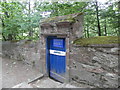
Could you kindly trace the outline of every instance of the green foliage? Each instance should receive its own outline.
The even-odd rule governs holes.
[[[2,32],[5,37],[9,37],[7,36],[12,35],[11,38],[15,38],[15,36],[16,36],[18,32],[20,32],[19,28],[20,30],[20,25],[19,25],[22,19],[19,18],[22,18],[21,12],[22,12],[21,6],[16,2],[9,3],[3,2],[0,3],[0,4],[2,8],[1,12],[2,14],[1,15],[3,22],[2,21],[3,25],[3,31]]]
[[[27,1],[21,2],[16,2],[11,0],[8,2],[4,2],[6,1],[0,2],[0,18],[2,22],[0,27],[2,30],[2,34],[3,40],[18,40],[25,39],[38,40],[39,38],[39,21],[40,21],[45,18],[57,16],[67,15],[70,14],[83,12],[84,14],[84,37],[91,37],[98,36],[98,26],[97,24],[96,11],[99,15],[99,19],[101,28],[101,32],[102,36],[118,36],[120,27],[119,22],[120,13],[118,10],[118,3],[116,2],[112,2],[115,0],[111,0],[105,4],[98,3],[98,11],[97,11],[96,10],[96,6],[94,2],[69,2],[65,3],[53,2],[40,2],[39,0],[35,0],[37,1],[31,4],[33,5],[29,4],[32,3]],[[46,12],[51,12],[51,14],[43,17],[41,14],[44,13],[48,13]]]
[[[120,14],[118,10],[118,4],[117,2],[113,2],[113,0],[110,1],[104,4],[99,3],[98,10],[99,8],[98,14],[99,12],[99,19],[101,28],[101,32],[102,36],[118,36],[119,34],[119,26],[120,28],[118,17],[119,19]],[[95,2],[91,2],[84,11],[85,12],[84,21],[84,37],[91,37],[98,36],[98,30],[97,26],[98,28],[97,23],[96,12],[95,7],[97,6],[93,3]]]
[[[38,12],[34,12],[36,13],[30,15],[25,13],[26,11],[27,13],[26,5],[22,5],[21,3],[17,2],[11,2],[9,3],[5,2],[1,2],[0,4],[2,8],[1,13],[2,13],[1,16],[2,21],[3,19],[2,25],[3,23],[2,28],[2,34],[6,40],[14,40],[27,39],[32,39],[36,38],[34,39],[38,38],[38,37],[39,31],[38,33],[39,22],[41,17]],[[34,30],[33,31],[33,35],[31,38],[28,34],[30,29]],[[9,36],[11,35],[11,39],[10,38]]]
[[[82,12],[82,11],[87,5],[87,3],[85,2],[79,2],[69,3],[71,2],[63,3],[54,2],[52,3],[45,3],[47,2],[41,4],[37,7],[39,7],[41,11],[50,11],[51,13],[50,17],[56,16],[60,16],[70,14]]]

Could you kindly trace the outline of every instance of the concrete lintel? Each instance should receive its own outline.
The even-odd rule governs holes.
[[[68,34],[59,33],[55,33],[47,34],[42,33],[40,34],[46,37],[47,36],[53,36],[64,37],[64,38],[69,36],[68,35]]]

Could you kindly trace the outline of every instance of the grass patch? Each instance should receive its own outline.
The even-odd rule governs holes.
[[[74,41],[74,42],[75,45],[79,45],[84,46],[93,45],[98,44],[96,45],[101,44],[116,44],[120,43],[119,39],[118,41],[118,36],[98,36],[96,37],[84,38],[80,38]]]

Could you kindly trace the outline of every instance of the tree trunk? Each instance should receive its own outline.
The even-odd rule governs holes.
[[[96,0],[95,4],[96,12],[97,20],[98,32],[98,36],[101,36],[101,29],[100,25],[99,16],[98,6],[98,2]]]
[[[89,39],[89,27],[87,23],[87,36]]]
[[[13,40],[13,36],[14,35],[10,34],[8,35],[8,39],[6,40],[11,41]]]
[[[117,20],[118,24],[117,22],[118,26],[118,27],[116,31],[118,37],[119,35],[120,37],[120,24],[119,26],[120,22],[120,15],[118,15],[118,22]]]
[[[84,25],[84,38],[86,38],[86,27]]]
[[[31,24],[30,15],[31,13],[31,7],[30,3],[31,5],[30,0],[29,1],[29,14],[28,12],[29,16],[29,25],[30,23]],[[29,29],[29,35],[30,37],[34,34],[33,33],[32,29],[30,24],[30,26]]]
[[[106,17],[105,19],[104,30],[105,30],[104,33],[105,31],[105,36],[107,36],[107,32],[106,23]]]
[[[6,27],[5,26],[4,21],[1,17],[2,24],[2,28]],[[7,41],[6,37],[5,37],[3,32],[2,31],[2,36],[5,42],[6,41]]]
[[[13,40],[13,34],[8,34],[7,39],[4,35],[4,33],[3,34],[2,32],[3,38],[5,41],[9,40]],[[11,18],[10,17],[7,11],[5,11],[4,14],[7,18]],[[2,20],[2,27],[4,28],[5,27],[4,20],[3,18]],[[8,3],[6,2],[8,1],[4,0],[5,3]]]
[[[4,40],[4,41],[8,41],[7,40],[3,33],[2,32],[2,36]]]

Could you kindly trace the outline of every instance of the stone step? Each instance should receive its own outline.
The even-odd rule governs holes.
[[[26,82],[22,82],[24,83],[21,83],[11,88],[33,88],[31,85]]]

